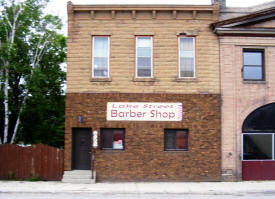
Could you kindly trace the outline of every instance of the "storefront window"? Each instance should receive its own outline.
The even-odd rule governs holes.
[[[272,160],[273,158],[272,151],[273,149],[272,134],[244,134],[243,137],[243,160]]]
[[[275,117],[274,119],[275,111],[275,103],[272,103],[261,107],[257,109],[248,115],[244,122],[242,127],[243,135],[243,160],[275,160],[274,153],[275,139],[274,141],[275,133]]]
[[[188,150],[188,132],[187,130],[175,129],[165,129],[164,134],[165,139],[164,141],[165,149],[166,151],[173,150]]]
[[[101,149],[106,150],[124,150],[125,133],[125,129],[116,129],[104,128],[106,129],[101,129]]]

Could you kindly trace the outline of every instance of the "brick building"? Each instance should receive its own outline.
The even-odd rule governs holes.
[[[225,9],[221,14],[221,18],[228,18],[213,24],[214,32],[219,36],[220,50],[221,84],[222,106],[222,168],[224,180],[267,180],[275,179],[274,139],[275,127],[275,69],[274,65],[275,61],[275,23],[274,19],[275,13],[275,1],[249,9],[241,9],[240,16],[236,17],[239,9],[235,9],[234,18],[229,17],[232,9]],[[249,13],[243,13],[244,10],[249,11]]]
[[[78,170],[96,171],[96,180],[104,181],[220,181],[221,165],[221,150],[219,48],[218,38],[210,28],[210,24],[218,20],[219,7],[216,2],[211,5],[130,5],[74,5],[68,2],[68,36],[66,118],[65,141],[65,171]],[[93,133],[98,135],[97,148],[92,147]]]

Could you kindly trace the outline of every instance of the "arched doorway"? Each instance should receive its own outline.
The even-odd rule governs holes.
[[[266,105],[259,108],[250,113],[245,120],[242,127],[242,180],[275,180],[275,102],[270,104]]]

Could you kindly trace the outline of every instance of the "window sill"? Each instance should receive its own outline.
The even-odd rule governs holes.
[[[176,150],[164,150],[164,152],[190,152],[187,150],[180,150],[174,149]]]
[[[135,82],[155,82],[158,80],[155,78],[138,78],[134,77],[133,80]]]
[[[246,84],[266,84],[266,81],[264,80],[243,80],[243,83]]]
[[[181,78],[177,77],[175,80],[175,82],[198,82],[198,79],[194,77],[195,78]]]
[[[126,150],[124,149],[101,149],[101,151],[110,152],[123,152]]]
[[[92,82],[110,82],[113,80],[110,78],[97,78],[93,77],[89,80]]]

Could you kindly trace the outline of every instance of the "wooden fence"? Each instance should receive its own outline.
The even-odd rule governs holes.
[[[9,144],[0,145],[0,179],[25,179],[38,178],[42,180],[61,180],[63,175],[64,151],[59,149],[41,144],[34,145],[29,147],[21,147],[17,145]]]

